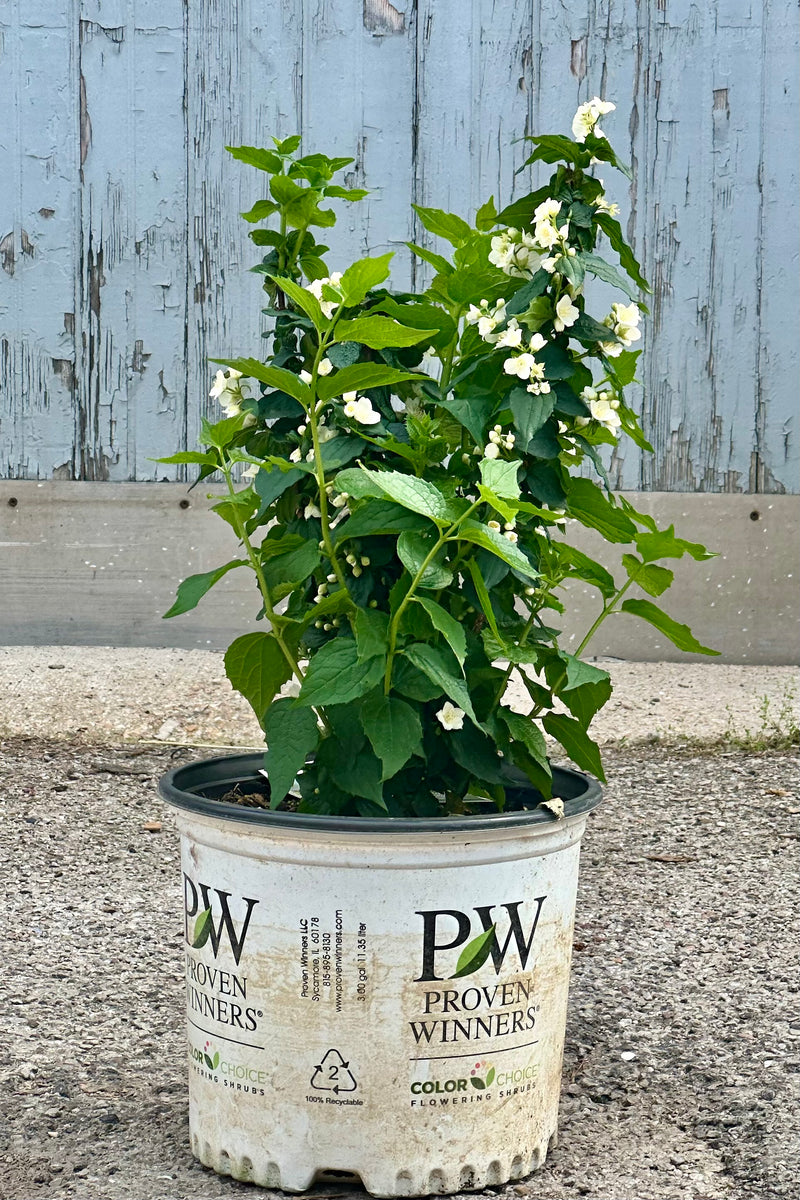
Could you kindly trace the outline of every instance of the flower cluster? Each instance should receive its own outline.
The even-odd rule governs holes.
[[[585,143],[587,136],[592,135],[598,138],[605,138],[605,134],[596,126],[600,117],[615,110],[616,106],[610,102],[604,101],[595,96],[592,100],[580,106],[573,119],[572,126],[572,132],[576,142]]]
[[[588,386],[581,391],[580,396],[588,405],[592,418],[615,436],[621,425],[621,420],[617,411],[620,406],[620,401],[614,397],[612,393],[606,390],[597,391],[594,387]]]
[[[641,315],[638,305],[634,303],[626,306],[620,303],[614,303],[610,314],[604,319],[603,324],[612,329],[620,341],[614,342],[601,343],[603,350],[611,357],[618,357],[623,350],[628,348],[641,337],[641,332],[638,327]]]
[[[536,239],[529,234],[514,228],[509,228],[491,238],[491,248],[488,257],[489,262],[511,277],[530,278],[540,264],[541,255],[538,251]]]
[[[328,277],[311,281],[307,286],[307,290],[320,302],[321,312],[329,320],[339,306],[339,302],[323,298],[323,288],[337,290],[342,278],[342,272],[334,272]]]
[[[363,425],[372,425],[381,422],[381,414],[374,409],[371,400],[365,396],[358,396],[356,391],[343,393],[344,407],[344,415]]]
[[[488,435],[488,442],[483,452],[484,458],[494,459],[498,458],[501,450],[511,451],[514,447],[517,436],[513,433],[503,433],[502,425],[496,424]]]
[[[222,370],[217,370],[214,382],[208,395],[213,399],[218,399],[226,417],[235,417],[241,415],[241,402],[248,397],[247,384],[241,384],[242,373],[234,369],[229,369],[227,373]]]

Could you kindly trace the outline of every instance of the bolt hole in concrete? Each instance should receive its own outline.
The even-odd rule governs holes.
[[[18,499],[15,497],[10,497],[7,502],[9,507],[14,508],[18,506]]]
[[[179,508],[185,510],[191,507],[190,501],[186,499],[182,499],[179,503]]]
[[[757,510],[752,510],[749,515],[751,521],[756,522],[760,520],[760,512]]]

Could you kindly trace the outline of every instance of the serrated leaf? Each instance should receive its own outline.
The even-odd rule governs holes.
[[[371,503],[359,506],[344,523],[336,527],[334,535],[337,542],[351,538],[378,535],[397,534],[407,531],[431,531],[430,520],[392,501],[376,499]]]
[[[586,770],[597,777],[601,782],[605,782],[600,753],[598,746],[589,736],[579,721],[564,714],[551,712],[545,715],[542,722],[546,731],[559,742],[573,762],[581,769]]]
[[[226,674],[234,689],[240,692],[250,704],[259,722],[263,721],[267,709],[282,686],[291,677],[292,669],[272,633],[254,632],[235,639],[226,652],[224,658]]]
[[[312,657],[298,697],[295,703],[299,706],[314,706],[346,704],[370,691],[383,678],[384,664],[383,658],[375,657],[359,663],[357,647],[353,639],[339,636],[322,646]]]
[[[518,479],[518,472],[521,464],[518,460],[508,461],[499,458],[495,459],[484,458],[480,461],[479,466],[482,482],[498,496],[503,499],[517,500],[520,496],[520,489]]]
[[[278,211],[278,206],[272,201],[263,199],[256,202],[249,212],[240,212],[240,216],[248,222],[253,223],[266,219]]]
[[[620,223],[607,213],[598,213],[596,217],[597,223],[607,236],[613,248],[619,256],[621,265],[626,272],[640,288],[648,293],[652,290],[641,272],[641,268],[632,251],[624,239]]]
[[[449,978],[454,979],[463,978],[476,972],[488,959],[496,939],[496,927],[493,923],[489,928],[468,942],[461,952],[458,959],[455,973]],[[471,1077],[474,1084],[476,1077]],[[480,1081],[483,1088],[483,1081]]]
[[[309,755],[316,750],[319,739],[319,729],[315,715],[309,708],[297,708],[289,697],[275,700],[266,712],[263,725],[267,743],[264,762],[270,786],[270,808],[276,809],[286,796]]]
[[[253,484],[254,489],[261,501],[260,509],[256,515],[261,517],[271,505],[277,499],[295,483],[304,478],[304,472],[295,468],[285,472],[274,466],[268,467],[263,467],[258,471]]]
[[[488,393],[453,397],[440,400],[439,405],[455,417],[458,422],[465,427],[472,436],[476,443],[481,444],[485,441],[487,425],[497,405],[497,397],[492,393]]]
[[[282,599],[302,583],[316,570],[321,560],[321,555],[316,542],[306,541],[299,546],[267,559],[263,565],[263,574],[274,603]]]
[[[389,618],[386,613],[379,610],[364,609],[359,608],[355,618],[355,632],[358,662],[364,662],[378,655],[385,656],[388,650],[388,641]]]
[[[415,204],[411,206],[419,217],[424,228],[435,235],[443,238],[456,246],[460,245],[472,236],[472,231],[469,225],[463,218],[436,208],[427,208]]]
[[[426,248],[411,242],[407,242],[406,244],[416,256],[427,262],[435,268],[440,274],[447,275],[453,272],[454,268],[444,257]]]
[[[674,526],[670,525],[667,529],[641,533],[636,534],[636,545],[644,562],[649,563],[662,558],[681,558],[684,554],[688,554],[696,561],[704,561],[716,556],[701,544],[690,542],[675,536]]]
[[[232,560],[232,561],[212,571],[196,574],[188,577],[179,584],[176,599],[172,606],[164,615],[165,619],[181,615],[195,608],[203,596],[229,571],[238,567],[248,565],[247,560]]]
[[[475,215],[475,224],[476,228],[482,231],[487,231],[493,228],[498,222],[498,214],[497,214],[493,195],[477,211]]]
[[[310,318],[319,333],[330,323],[324,316],[318,300],[310,291],[290,279],[280,276],[272,275],[268,277],[289,297],[289,299]]]
[[[567,502],[568,513],[586,526],[598,530],[607,541],[614,543],[625,543],[634,541],[637,532],[634,524],[622,510],[605,497],[599,488],[590,480],[583,478],[576,478],[571,481]]]
[[[644,564],[636,555],[624,554],[622,558],[622,563],[629,576],[634,582],[651,596],[658,597],[671,586],[674,579],[674,573],[666,568],[651,564]]]
[[[403,700],[384,696],[373,702],[368,702],[361,708],[361,723],[375,753],[382,763],[382,780],[389,779],[397,773],[414,753],[421,752],[422,727],[418,712]]]
[[[531,717],[513,711],[502,706],[499,710],[500,716],[507,727],[513,739],[522,743],[531,756],[539,766],[545,769],[547,774],[551,773],[544,735]]]
[[[351,320],[340,320],[336,328],[337,335],[343,339],[357,342],[373,349],[400,348],[418,344],[423,341],[429,342],[437,331],[432,329],[416,329],[402,325],[388,317],[377,315],[359,317]]]
[[[397,546],[398,557],[414,579],[417,577],[428,555],[438,540],[434,534],[427,535],[423,533],[405,532],[398,537]],[[418,580],[417,586],[433,590],[439,590],[449,586],[453,578],[452,571],[442,562],[436,560],[442,558],[443,546],[436,557],[428,563]]]
[[[520,448],[526,451],[534,436],[541,430],[553,412],[556,398],[553,393],[536,396],[519,387],[514,387],[510,393],[508,400],[514,420],[514,426],[519,439]]]
[[[320,399],[327,400],[351,391],[363,391],[373,388],[391,385],[410,380],[419,380],[419,374],[415,372],[403,372],[382,364],[374,363],[356,363],[318,380],[317,389]]]
[[[491,630],[498,642],[502,640],[499,633],[493,608],[488,590],[484,581],[478,564],[475,558],[470,558],[467,563],[478,598],[481,607]]]
[[[425,674],[432,682],[441,687],[443,692],[455,705],[463,710],[477,726],[478,725],[465,680],[455,674],[447,655],[437,648],[424,643],[415,643],[404,648],[402,652],[412,664]]]
[[[218,460],[216,456],[209,453],[197,452],[179,452],[169,456],[153,459],[150,461],[166,464],[191,464],[206,465],[216,467],[218,466]]]
[[[388,278],[390,273],[389,265],[393,252],[378,257],[361,259],[346,269],[338,285],[343,295],[343,303],[347,308],[361,304],[368,292]]]
[[[687,625],[677,622],[652,602],[641,599],[626,599],[621,606],[621,611],[630,613],[648,621],[680,649],[686,652],[715,656],[721,652],[703,645],[696,639]]]
[[[440,523],[450,523],[452,512],[447,500],[437,487],[427,481],[395,471],[372,471],[365,467],[359,468],[369,480],[394,501],[409,509]]]
[[[200,913],[195,922],[192,939],[192,948],[199,949],[205,945],[209,938],[212,930],[212,919],[211,908],[207,908]]]
[[[270,174],[274,174],[282,171],[282,164],[280,156],[272,151],[261,148],[248,146],[226,146],[225,149],[236,159]]]
[[[584,252],[578,256],[579,260],[590,273],[625,293],[631,299],[640,303],[640,289],[633,287],[617,269],[600,257],[592,253]],[[647,311],[644,305],[640,306]]]
[[[459,525],[457,535],[459,540],[466,540],[487,550],[501,559],[514,569],[532,579],[538,578],[539,574],[519,548],[501,534],[478,522],[468,518]]]
[[[554,542],[552,544],[558,555],[559,559],[569,567],[569,577],[577,578],[597,588],[604,598],[610,598],[617,589],[613,576],[600,564],[582,552],[566,543]]]
[[[232,360],[212,359],[211,361],[241,372],[245,376],[257,379],[271,387],[285,392],[303,405],[306,410],[310,407],[312,400],[311,390],[298,376],[285,369],[266,365],[255,359],[249,358],[241,358]]]
[[[445,638],[462,667],[466,658],[467,649],[465,632],[461,624],[457,621],[439,604],[431,598],[415,595],[413,600],[423,607],[428,614],[434,626]]]
[[[474,780],[495,785],[507,782],[503,773],[503,760],[499,757],[494,741],[479,730],[471,729],[461,729],[449,733],[446,739],[455,762],[469,773]]]

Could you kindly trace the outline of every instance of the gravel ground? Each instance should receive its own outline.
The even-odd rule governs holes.
[[[798,902],[796,762],[788,753],[650,746],[613,747],[606,755],[610,786],[587,831],[578,910],[559,1147],[532,1181],[495,1192],[539,1200],[792,1200],[797,1194],[798,1073],[800,1069],[796,919]],[[155,794],[155,779],[164,769],[197,753],[149,745],[91,744],[126,717],[106,708],[92,726],[83,703],[61,683],[63,724],[32,723],[50,737],[9,737],[0,756],[0,835],[4,863],[6,969],[0,978],[0,1197],[4,1200],[210,1200],[265,1193],[209,1173],[192,1160],[187,1145],[178,843],[172,816]],[[69,670],[91,676],[97,697],[121,682],[104,674],[93,651],[63,651],[38,666],[52,680]],[[126,676],[129,710],[166,720],[148,690],[136,693]],[[207,733],[215,704],[208,695],[196,732]],[[8,730],[20,716],[10,701],[0,715]],[[127,727],[129,735],[148,736],[146,723]],[[70,723],[83,725],[83,743],[69,733]],[[339,1186],[316,1194],[350,1196]],[[31,678],[30,659],[14,669]],[[159,697],[171,690],[167,678],[158,684]]]

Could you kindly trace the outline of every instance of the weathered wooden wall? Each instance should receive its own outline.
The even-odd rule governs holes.
[[[404,239],[421,237],[408,206],[412,200],[469,213],[490,193],[507,203],[524,147],[511,140],[526,132],[566,129],[576,105],[596,93],[614,99],[619,109],[604,126],[636,170],[634,186],[606,174],[656,293],[646,336],[649,354],[641,404],[657,455],[642,461],[629,449],[612,464],[619,487],[659,491],[796,492],[797,480],[796,198],[798,193],[796,0],[442,0],[66,0],[0,0],[0,476],[15,479],[149,480],[169,477],[149,459],[193,442],[209,384],[208,354],[251,353],[259,345],[261,292],[248,267],[257,257],[238,214],[261,194],[255,172],[229,161],[223,146],[302,131],[307,148],[356,155],[351,180],[374,189],[368,201],[347,210],[330,244],[333,269],[366,250],[397,249],[395,283],[405,286],[414,276]]]

